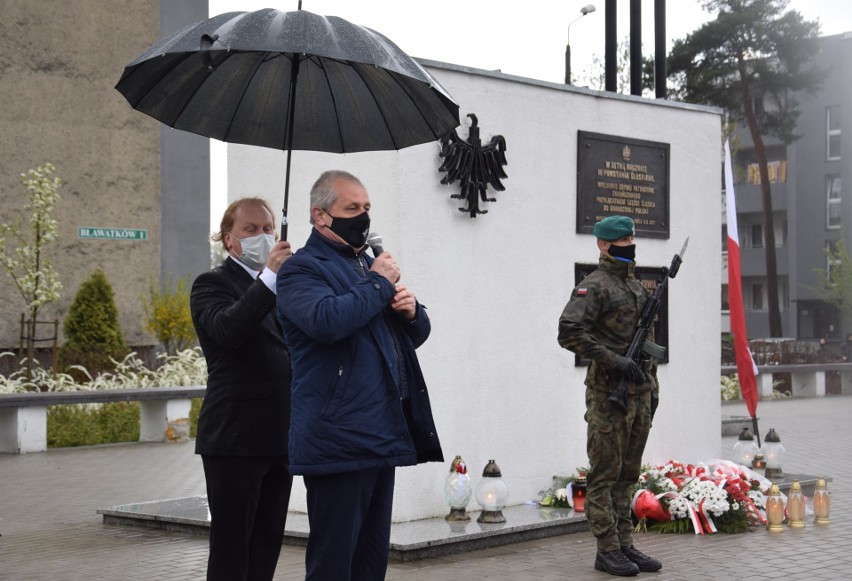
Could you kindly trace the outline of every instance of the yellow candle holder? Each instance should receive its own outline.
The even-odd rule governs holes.
[[[801,486],[798,480],[794,480],[791,486],[787,504],[788,525],[790,528],[799,529],[805,528],[805,501]]]
[[[771,484],[770,493],[766,503],[767,530],[770,532],[783,532],[784,508],[784,501],[781,495],[780,489],[777,484]]]
[[[829,514],[830,512],[830,499],[825,479],[821,477],[817,481],[813,498],[814,523],[820,525],[830,524]]]

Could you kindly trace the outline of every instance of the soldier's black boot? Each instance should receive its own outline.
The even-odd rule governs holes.
[[[647,555],[638,550],[635,546],[631,545],[626,547],[622,547],[621,550],[625,557],[638,566],[639,570],[643,572],[654,572],[659,571],[662,567],[661,561]]]
[[[606,571],[612,575],[621,576],[633,576],[638,574],[640,570],[638,566],[629,560],[621,550],[614,550],[607,552],[598,552],[596,556],[595,565],[595,569],[599,571]]]

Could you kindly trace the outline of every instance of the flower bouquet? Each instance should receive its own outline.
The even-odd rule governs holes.
[[[638,521],[637,530],[650,530],[660,532],[687,532],[691,530],[698,534],[721,532],[737,533],[746,531],[749,527],[765,524],[765,504],[770,482],[747,468],[729,461],[714,460],[707,463],[689,464],[673,461],[647,469],[640,475],[632,503],[632,509]]]
[[[587,469],[584,467],[578,467],[576,476],[558,478],[554,477],[553,483],[549,488],[539,491],[542,500],[538,501],[539,506],[562,508],[573,508],[573,503],[574,493],[573,489],[575,481],[579,483],[585,484],[585,476]],[[577,511],[582,511],[582,507],[578,505]]]
[[[569,482],[567,485],[556,488],[560,485],[556,482],[551,488],[546,491],[543,491],[543,495],[539,503],[542,506],[562,508],[572,508],[571,499],[567,488],[571,486]]]

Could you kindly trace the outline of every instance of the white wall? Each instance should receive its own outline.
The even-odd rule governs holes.
[[[462,454],[476,483],[487,460],[496,459],[510,488],[510,505],[527,502],[549,485],[553,474],[572,474],[576,466],[585,465],[584,368],[575,368],[573,355],[556,344],[557,320],[572,288],[575,262],[597,262],[595,238],[575,233],[577,132],[583,130],[670,144],[670,240],[640,238],[637,242],[637,263],[648,266],[667,266],[688,235],[689,249],[677,278],[670,282],[669,306],[670,362],[660,367],[661,402],[646,452],[647,464],[675,458],[693,462],[718,457],[720,443],[719,346],[720,196],[720,116],[712,109],[602,93],[427,61],[430,71],[461,105],[462,138],[467,137],[468,113],[477,114],[484,143],[497,133],[507,140],[506,192],[496,192],[497,202],[484,205],[490,212],[473,220],[458,210],[462,201],[450,198],[459,185],[441,186],[437,142],[399,151],[340,155],[294,151],[290,186],[290,240],[299,248],[308,236],[308,191],[323,169],[346,169],[361,178],[371,195],[373,228],[384,235],[385,246],[400,262],[404,280],[428,309],[434,327],[429,341],[418,350],[447,462],[398,469],[394,521],[403,521],[446,513],[442,484],[453,455]],[[229,200],[248,194],[265,195],[277,209],[283,206],[285,153],[231,144],[228,158]],[[304,511],[304,490],[296,483],[290,508]]]

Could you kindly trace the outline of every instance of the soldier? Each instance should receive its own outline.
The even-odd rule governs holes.
[[[558,342],[563,347],[591,361],[585,380],[586,392],[587,451],[589,463],[585,509],[590,527],[597,540],[595,568],[620,577],[661,570],[662,562],[641,552],[633,546],[631,512],[631,490],[640,475],[642,456],[652,421],[652,391],[657,392],[656,365],[652,359],[641,366],[624,355],[630,344],[648,294],[634,275],[635,262],[634,223],[630,217],[610,216],[597,223],[593,230],[600,253],[598,268],[585,278],[574,290],[559,320]],[[626,415],[615,409],[608,399],[622,376],[629,380]]]

